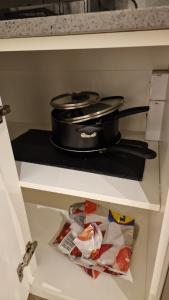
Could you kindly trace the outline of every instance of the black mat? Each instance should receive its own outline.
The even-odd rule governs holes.
[[[118,177],[122,178],[126,178],[134,180],[142,180],[144,169],[145,164],[145,160],[132,155],[127,154],[113,153],[109,153],[77,154],[60,150],[54,147],[50,142],[51,131],[36,130],[32,129],[15,139],[12,144],[15,160],[39,164],[54,166],[71,169],[84,171]]]

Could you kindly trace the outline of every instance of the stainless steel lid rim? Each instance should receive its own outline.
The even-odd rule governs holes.
[[[73,120],[71,119],[66,119],[64,120],[70,123],[77,123],[75,124],[82,122],[90,120],[92,120],[100,118],[104,116],[106,116],[120,108],[123,104],[124,103],[122,103],[118,105],[114,107],[115,108],[109,107],[105,108],[102,112],[96,112],[91,115],[90,114],[85,116],[77,117]]]
[[[99,94],[95,92],[91,91],[80,91],[82,92],[77,92],[61,94],[51,99],[50,104],[54,108],[59,110],[60,109],[71,110],[86,107],[97,103],[101,100]]]
[[[107,97],[105,102],[101,100],[100,102],[93,105],[91,105],[87,107],[71,110],[62,110],[62,111],[58,116],[60,121],[63,121],[67,123],[79,123],[100,118],[108,115],[114,112],[120,108],[124,103],[124,98],[122,97],[118,97],[117,95],[117,98],[113,96],[114,97]]]

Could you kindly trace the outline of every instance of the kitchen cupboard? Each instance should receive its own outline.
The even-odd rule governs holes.
[[[1,216],[1,228],[9,228],[4,233],[8,235],[11,243],[7,248],[7,241],[3,246],[2,254],[6,268],[4,289],[0,293],[0,300],[25,300],[29,292],[50,300],[63,299],[77,300],[94,299],[100,300],[104,298],[122,300],[159,300],[167,268],[168,260],[166,256],[169,236],[168,228],[169,204],[168,192],[169,188],[168,172],[169,164],[169,123],[168,119],[169,105],[167,100],[163,121],[161,139],[159,143],[150,142],[151,146],[159,152],[156,160],[146,162],[144,178],[141,183],[105,176],[21,162],[15,163],[10,142],[15,137],[31,128],[50,129],[50,114],[49,99],[57,94],[70,90],[78,90],[89,89],[98,91],[104,96],[117,93],[126,96],[126,106],[147,104],[149,99],[149,87],[152,69],[167,69],[169,58],[168,30],[153,32],[124,33],[78,36],[0,40],[0,92],[3,104],[10,103],[12,112],[0,125],[0,184],[2,201]],[[80,201],[84,198],[88,198],[135,218],[139,229],[135,244],[129,281],[121,278],[110,278],[103,275],[94,281],[59,253],[50,248],[48,244],[58,227],[60,220],[60,210],[66,210],[71,203]],[[145,116],[141,116],[121,122],[121,129],[125,136],[143,139],[146,123]],[[19,283],[16,271],[18,264],[22,262],[26,244],[32,240],[38,240],[38,246],[28,267],[24,268],[24,275],[23,282]],[[8,290],[12,282],[13,293]],[[3,275],[3,265],[0,274]]]

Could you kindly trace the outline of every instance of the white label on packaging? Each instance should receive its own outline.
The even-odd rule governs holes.
[[[66,254],[70,254],[75,247],[75,246],[74,242],[73,242],[75,238],[73,234],[71,233],[73,232],[69,232],[64,238],[58,246],[58,247],[62,252]]]

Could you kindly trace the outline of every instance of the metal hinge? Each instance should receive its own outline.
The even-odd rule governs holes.
[[[10,113],[11,111],[11,109],[9,105],[3,105],[5,106],[0,106],[0,123],[4,122],[3,121],[3,118],[2,117]]]
[[[25,254],[23,258],[23,261],[18,265],[17,272],[18,277],[20,282],[23,280],[24,274],[23,275],[24,268],[28,266],[33,255],[36,249],[38,244],[37,241],[33,241],[35,242],[28,242],[28,244],[26,246],[26,250]]]

